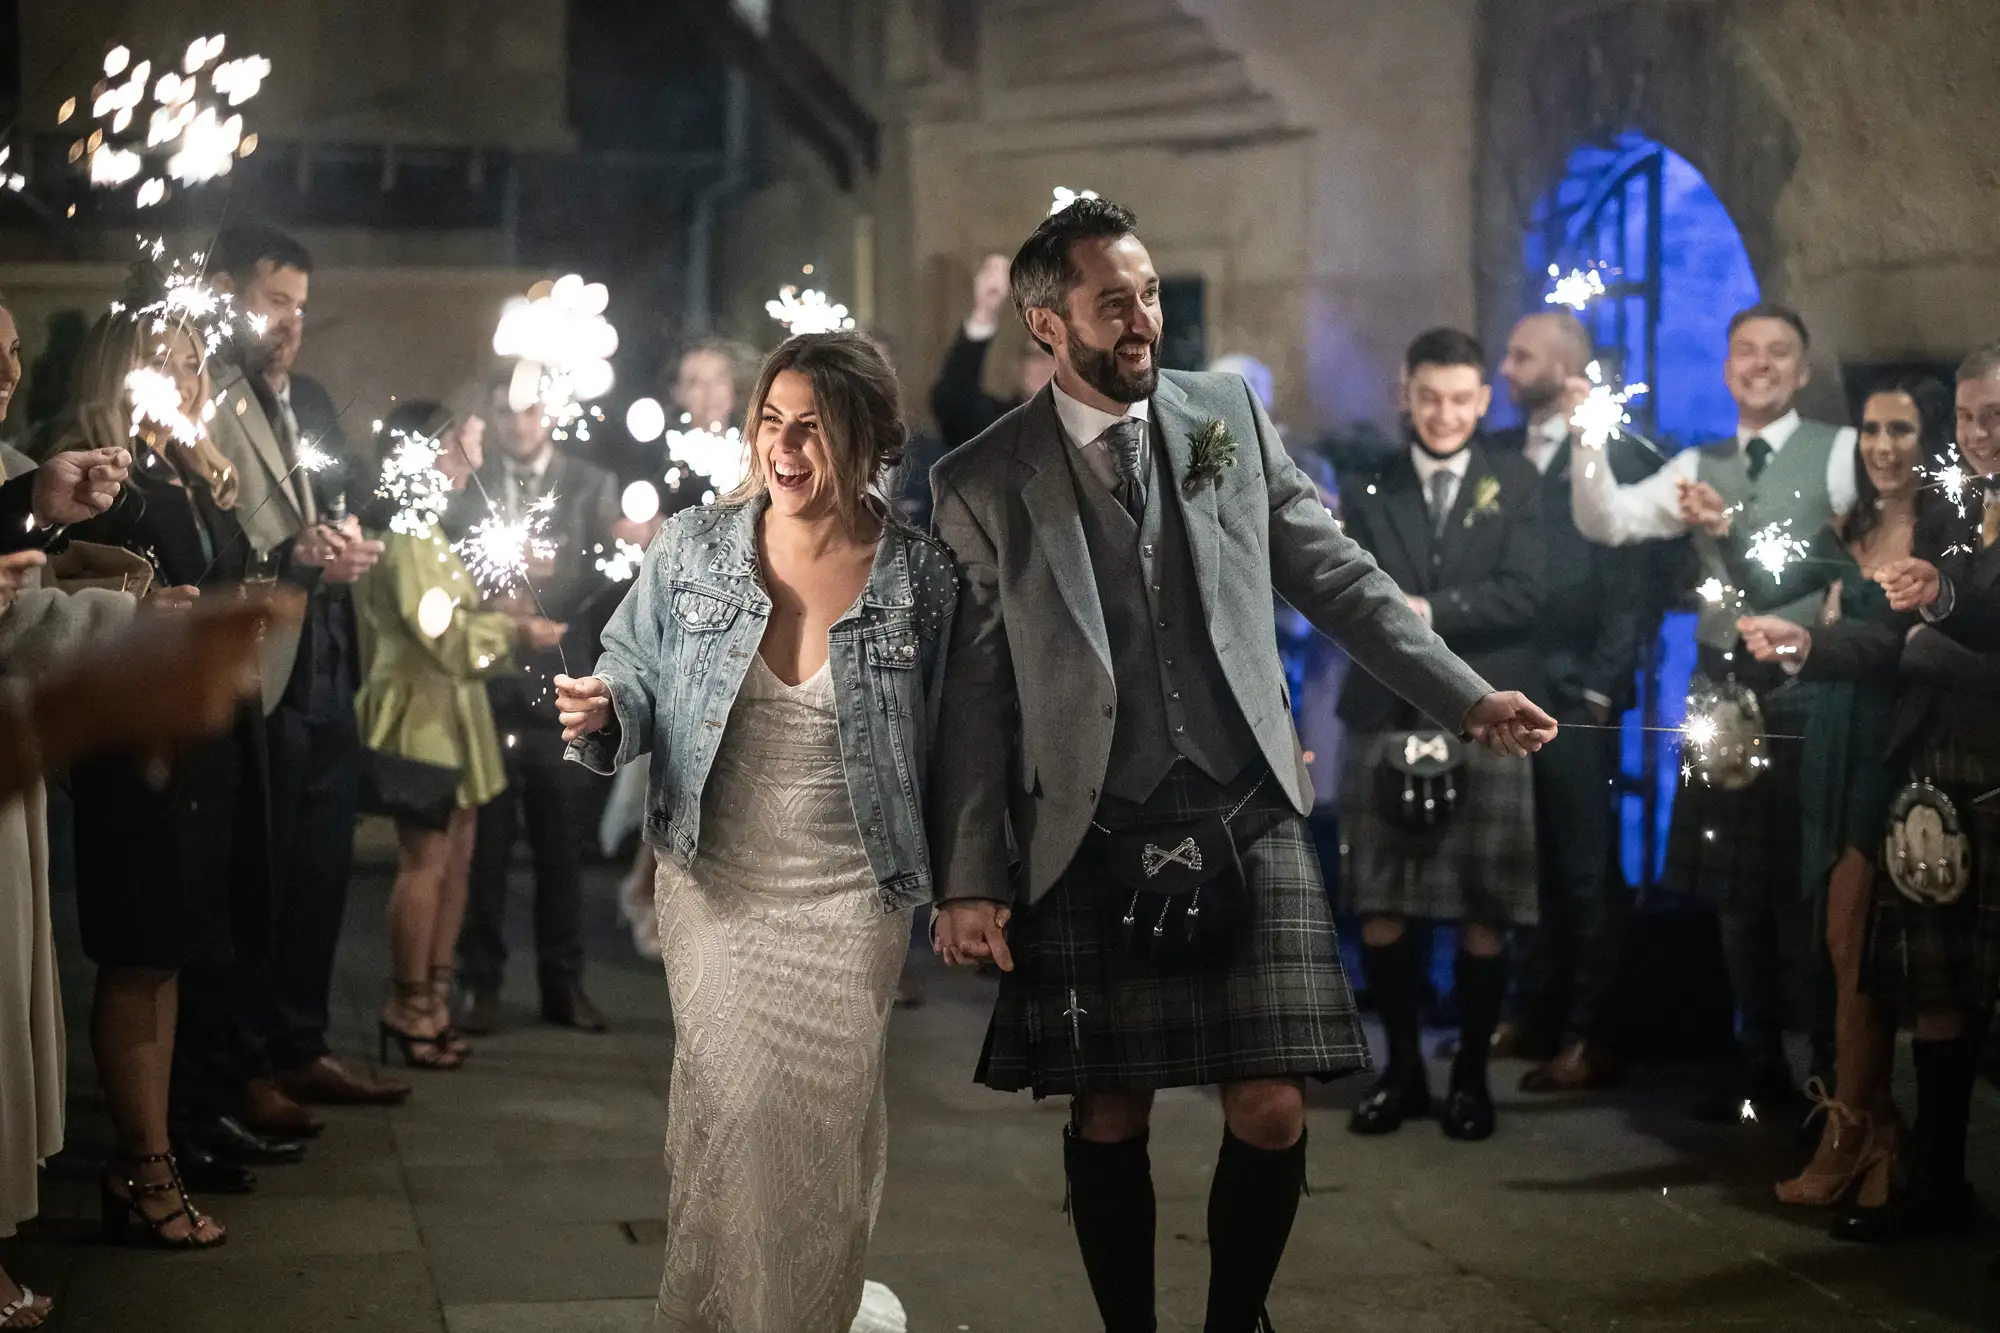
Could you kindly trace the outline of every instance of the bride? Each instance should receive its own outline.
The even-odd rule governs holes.
[[[555,682],[570,755],[603,774],[651,752],[645,834],[660,856],[654,896],[677,1033],[668,1109],[669,1234],[655,1327],[682,1333],[752,1329],[846,1333],[862,1301],[866,1252],[887,1164],[883,1067],[888,1013],[911,931],[904,911],[932,896],[921,801],[957,585],[946,548],[895,521],[876,494],[883,472],[901,458],[905,439],[893,370],[858,334],[794,336],[769,358],[750,401],[748,478],[717,504],[676,514],[650,546],[640,577],[609,624],[595,675]]]

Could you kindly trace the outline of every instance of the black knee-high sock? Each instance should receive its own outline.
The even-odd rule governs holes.
[[[1983,1031],[1972,1031],[1946,1041],[1915,1041],[1912,1048],[1918,1087],[1918,1111],[1914,1132],[1919,1180],[1924,1187],[1947,1195],[1961,1190],[1966,1186],[1965,1161],[1970,1101],[1976,1082]]]
[[[1305,1182],[1306,1142],[1304,1131],[1292,1146],[1281,1150],[1260,1149],[1243,1142],[1226,1129],[1207,1207],[1212,1266],[1204,1333],[1253,1333],[1290,1235]]]
[[[1155,1312],[1155,1202],[1146,1135],[1116,1143],[1095,1143],[1066,1128],[1064,1156],[1069,1189],[1069,1209],[1086,1272],[1107,1333],[1154,1333],[1157,1327]]]
[[[1508,962],[1505,952],[1488,958],[1460,949],[1455,958],[1454,981],[1461,1018],[1461,1038],[1452,1073],[1452,1088],[1487,1094],[1487,1064],[1491,1042],[1504,1001],[1508,975]]]
[[[1411,1076],[1419,1075],[1424,1068],[1421,1047],[1421,971],[1412,933],[1408,930],[1390,945],[1363,945],[1364,971],[1388,1042],[1388,1072]]]

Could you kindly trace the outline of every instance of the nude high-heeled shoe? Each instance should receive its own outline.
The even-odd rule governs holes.
[[[1873,1168],[1880,1154],[1868,1151],[1875,1138],[1874,1126],[1869,1116],[1830,1096],[1822,1080],[1813,1077],[1806,1085],[1806,1092],[1814,1107],[1812,1114],[1822,1115],[1825,1121],[1819,1145],[1810,1163],[1797,1177],[1775,1184],[1777,1200],[1784,1205],[1826,1207],[1836,1204],[1853,1190],[1863,1174]]]

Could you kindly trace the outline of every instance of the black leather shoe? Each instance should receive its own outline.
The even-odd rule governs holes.
[[[249,1169],[216,1153],[197,1143],[184,1140],[174,1143],[173,1148],[183,1182],[191,1193],[246,1195],[255,1192],[257,1178]]]
[[[234,1116],[223,1115],[205,1123],[191,1127],[185,1137],[196,1145],[220,1157],[241,1165],[288,1165],[301,1161],[305,1153],[305,1144],[297,1140],[260,1134],[250,1129]]]
[[[1962,1184],[1939,1192],[1919,1185],[1906,1190],[1879,1207],[1848,1209],[1836,1217],[1829,1232],[1834,1239],[1875,1244],[1930,1237],[1970,1235],[1979,1230],[1982,1210],[1970,1185]]]
[[[609,1025],[584,992],[579,982],[570,981],[551,988],[545,987],[542,999],[542,1015],[545,1021],[555,1025],[570,1027],[587,1033],[602,1033],[607,1031]]]
[[[486,1036],[494,1032],[499,1025],[500,1011],[499,987],[495,986],[472,985],[467,987],[456,1024],[458,1031],[470,1036]]]
[[[1450,1092],[1440,1115],[1441,1126],[1445,1135],[1455,1140],[1470,1142],[1485,1140],[1495,1132],[1496,1118],[1494,1104],[1489,1093],[1482,1090],[1458,1088]]]
[[[1426,1079],[1421,1073],[1411,1076],[1392,1070],[1385,1073],[1368,1095],[1352,1112],[1348,1127],[1350,1132],[1362,1135],[1381,1135],[1397,1131],[1407,1118],[1428,1116],[1431,1102]]]

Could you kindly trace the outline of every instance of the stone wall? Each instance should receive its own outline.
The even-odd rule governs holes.
[[[1738,226],[1766,296],[1796,304],[1814,330],[1821,410],[1835,411],[1839,367],[1853,362],[1954,359],[1974,343],[2000,334],[2000,7],[1987,0],[1772,0],[1758,4],[1687,0],[1608,5],[1580,0],[1485,0],[1481,21],[1481,114],[1477,260],[1482,326],[1493,337],[1536,298],[1521,270],[1520,230],[1534,199],[1561,174],[1563,160],[1576,144],[1634,128],[1670,146],[1704,173]]]

